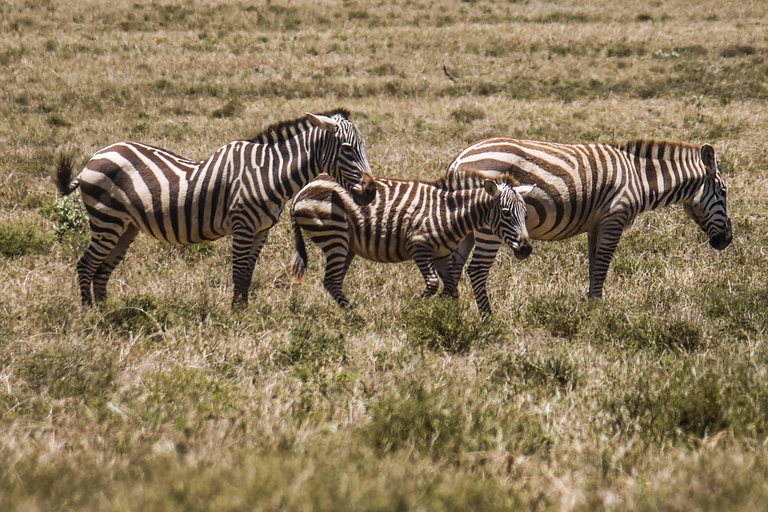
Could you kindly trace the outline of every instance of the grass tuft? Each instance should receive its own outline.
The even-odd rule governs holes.
[[[432,299],[424,300],[408,306],[400,314],[405,327],[409,344],[414,347],[449,353],[467,353],[471,348],[484,346],[502,340],[507,333],[505,328],[496,318],[482,316],[466,305],[449,298],[440,297]]]

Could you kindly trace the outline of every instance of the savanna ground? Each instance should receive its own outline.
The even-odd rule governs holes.
[[[500,1],[191,2],[11,0],[0,5],[0,281],[0,500],[2,510],[100,509],[105,510],[425,510],[762,509],[768,498],[768,374],[767,178],[768,8],[762,1]],[[290,284],[289,265],[293,247],[286,215],[273,231],[257,267],[249,308],[232,314],[229,241],[178,249],[141,236],[110,283],[108,303],[90,311],[80,309],[74,264],[88,242],[76,202],[58,202],[50,177],[60,152],[69,152],[81,166],[95,150],[112,142],[134,138],[201,159],[228,141],[253,135],[270,123],[336,107],[346,106],[366,137],[375,174],[397,177],[437,178],[459,149],[486,136],[504,135],[570,142],[619,142],[639,136],[713,144],[728,186],[735,237],[729,249],[717,254],[678,206],[643,215],[621,241],[601,302],[588,303],[586,239],[536,244],[533,256],[520,264],[505,250],[492,273],[489,287],[496,314],[492,321],[478,318],[465,276],[460,303],[417,299],[423,285],[414,265],[384,266],[356,260],[345,284],[355,312],[344,315],[321,288],[322,255],[311,246],[309,278],[301,287]]]

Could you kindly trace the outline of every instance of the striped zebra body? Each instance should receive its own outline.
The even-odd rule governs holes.
[[[320,172],[328,171],[361,202],[372,200],[375,190],[365,152],[364,140],[343,109],[316,116],[309,114],[303,118],[273,126],[254,139],[230,142],[201,162],[181,157],[163,149],[136,142],[123,142],[111,145],[96,152],[81,173],[70,183],[71,163],[62,158],[57,174],[60,193],[67,194],[80,187],[91,226],[91,244],[76,266],[83,305],[92,303],[91,287],[96,301],[105,299],[107,281],[140,230],[159,240],[178,245],[196,244],[232,235],[234,303],[246,303],[254,266],[267,237],[268,230],[277,222],[286,202]]]
[[[496,138],[477,142],[464,150],[453,160],[445,175],[482,170],[486,176],[510,175],[522,183],[536,185],[536,189],[525,198],[528,208],[528,229],[532,238],[542,240],[563,240],[582,233],[588,233],[590,283],[589,297],[601,297],[608,268],[621,235],[641,212],[681,202],[688,214],[707,235],[713,248],[723,250],[731,241],[731,226],[726,203],[726,187],[720,175],[714,151],[708,144],[698,147],[682,143],[648,140],[632,141],[622,147],[609,144],[564,144],[503,138]],[[500,243],[490,232],[482,231],[475,235],[475,251],[467,271],[475,287],[484,284]],[[460,251],[464,259],[456,259],[462,265],[470,251]]]
[[[531,247],[525,227],[526,208],[521,194],[527,193],[531,187],[517,187],[515,181],[505,176],[494,181],[488,180],[476,173],[464,173],[462,181],[453,183],[454,191],[446,190],[446,183],[374,178],[377,190],[376,197],[369,205],[359,205],[331,179],[322,176],[305,187],[297,196],[291,209],[297,251],[293,261],[292,272],[296,281],[302,281],[306,268],[306,252],[302,236],[302,231],[324,251],[326,259],[324,286],[341,307],[349,307],[342,290],[342,283],[352,260],[356,255],[373,261],[393,263],[414,260],[426,283],[425,297],[436,294],[441,277],[446,288],[452,288],[449,281],[453,276],[448,273],[450,257],[466,237],[475,230],[485,226],[508,244],[520,259],[530,255]],[[487,303],[477,302],[480,311],[491,311]]]

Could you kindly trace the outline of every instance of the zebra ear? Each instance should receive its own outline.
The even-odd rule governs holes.
[[[491,180],[486,179],[484,183],[484,188],[487,193],[493,197],[497,197],[495,196],[498,195],[498,187],[496,183],[492,180]]]
[[[536,187],[535,183],[534,185],[521,185],[514,187],[514,190],[524,197],[534,190]]]
[[[703,163],[710,174],[716,174],[717,170],[716,160],[715,156],[715,152],[711,145],[705,144],[701,147],[700,154]]]
[[[333,119],[329,117],[321,115],[315,115],[311,113],[307,112],[306,115],[311,123],[312,124],[317,127],[325,130],[331,133],[335,133],[338,126],[337,122]]]

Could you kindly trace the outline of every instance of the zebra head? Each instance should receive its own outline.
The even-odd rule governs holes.
[[[532,247],[526,225],[527,210],[523,197],[532,191],[536,186],[518,185],[508,176],[504,175],[493,180],[489,179],[484,182],[484,189],[494,200],[493,206],[491,210],[489,226],[493,233],[512,249],[517,259],[526,259],[532,252]]]
[[[365,140],[353,122],[348,119],[344,113],[337,113],[331,116],[307,114],[309,121],[315,126],[331,134],[331,136],[326,138],[320,158],[322,170],[330,175],[351,193],[356,203],[360,205],[370,204],[374,200],[376,193],[376,188],[366,154]]]
[[[711,247],[718,250],[723,250],[731,243],[732,237],[731,221],[728,214],[726,199],[727,188],[719,172],[714,150],[710,145],[706,144],[700,150],[701,163],[707,168],[700,186],[696,189],[692,199],[684,202],[684,210],[708,236]]]

